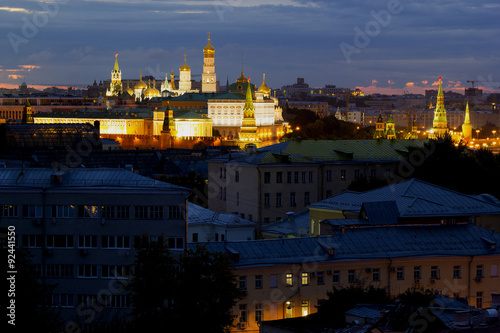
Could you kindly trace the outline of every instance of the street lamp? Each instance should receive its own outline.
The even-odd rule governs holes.
[[[478,137],[480,130],[478,130],[480,129],[476,130],[477,136],[477,140],[478,138]]]
[[[493,137],[496,137],[496,133],[497,131],[496,130],[492,130]]]

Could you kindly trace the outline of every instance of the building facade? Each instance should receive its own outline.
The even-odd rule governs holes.
[[[42,284],[56,285],[51,296],[51,306],[59,309],[66,324],[72,324],[84,331],[91,331],[93,324],[109,322],[113,319],[125,319],[131,308],[130,300],[124,288],[132,273],[134,258],[134,238],[146,232],[150,237],[155,238],[163,234],[175,256],[180,256],[187,248],[186,200],[189,193],[188,189],[143,177],[122,169],[93,169],[77,168],[68,173],[56,173],[51,169],[1,169],[0,201],[2,209],[1,226],[15,228],[18,246],[28,249],[33,256],[32,262]]]
[[[401,152],[406,151],[408,146],[422,146],[424,140],[399,140],[393,143],[387,140],[339,140],[335,141],[321,140],[305,140],[301,141],[290,141],[265,147],[254,151],[250,149],[247,152],[222,156],[208,161],[209,209],[223,213],[237,213],[244,218],[265,223],[285,218],[287,212],[300,212],[313,203],[346,190],[352,181],[364,178],[371,179],[389,179],[402,160]]]
[[[468,304],[480,308],[488,308],[491,303],[491,294],[497,291],[500,284],[498,269],[500,261],[500,250],[496,245],[500,243],[500,236],[482,228],[468,224],[451,226],[441,225],[430,226],[374,227],[340,229],[333,235],[322,237],[288,238],[245,242],[210,243],[207,248],[212,251],[220,251],[233,255],[240,288],[245,294],[233,308],[236,326],[232,331],[257,331],[261,321],[265,321],[306,316],[317,311],[318,300],[328,299],[327,292],[333,289],[355,286],[386,288],[390,297],[394,297],[413,287],[420,287],[433,290],[437,293],[456,298],[467,298]]]

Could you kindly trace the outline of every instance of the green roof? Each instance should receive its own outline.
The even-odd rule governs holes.
[[[252,154],[243,153],[231,155],[231,162],[254,164],[271,164],[280,163],[284,164],[297,163],[343,162],[355,160],[401,160],[408,152],[408,147],[422,147],[428,139],[402,140],[313,140],[289,141],[265,147],[258,149],[256,153]],[[228,155],[213,159],[229,159]]]
[[[174,115],[174,119],[207,119],[209,118],[205,118],[200,114],[190,110],[185,112],[180,112]]]

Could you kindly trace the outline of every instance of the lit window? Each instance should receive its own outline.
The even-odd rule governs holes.
[[[285,278],[286,282],[286,286],[293,286],[293,274],[291,273],[286,273]]]
[[[309,273],[307,272],[302,272],[301,275],[301,284],[304,286],[309,285]]]

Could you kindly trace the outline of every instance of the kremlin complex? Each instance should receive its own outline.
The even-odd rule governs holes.
[[[274,91],[274,97],[265,81],[265,73],[259,87],[246,78],[242,69],[240,77],[233,83],[221,88],[216,76],[215,59],[215,50],[208,32],[208,41],[203,50],[203,71],[200,82],[193,80],[186,54],[177,79],[173,70],[166,74],[163,81],[158,81],[152,76],[143,76],[141,70],[138,74],[138,79],[124,81],[116,53],[110,81],[87,87],[89,99],[69,96],[53,98],[33,95],[15,97],[7,95],[0,96],[0,117],[8,121],[16,121],[29,118],[36,124],[76,124],[87,123],[99,126],[100,137],[117,141],[122,149],[177,148],[191,148],[202,141],[204,145],[218,146],[223,145],[244,147],[250,143],[258,147],[277,143],[291,128],[284,119],[282,106],[287,105],[291,85]],[[434,106],[428,107],[433,109],[432,129],[422,126],[422,116],[400,110],[382,113],[382,108],[370,116],[369,112],[351,111],[347,108],[344,116],[337,110],[335,117],[365,126],[375,125],[374,139],[398,139],[437,138],[449,133],[455,141],[463,140],[472,144],[473,134],[468,100],[465,109],[465,114],[454,110],[451,127],[445,106],[441,77]],[[301,108],[315,107],[317,102],[304,102],[290,101],[291,106],[301,103]],[[313,110],[321,118],[333,113],[326,108],[320,114]],[[27,117],[24,104],[30,104],[31,117]],[[406,131],[401,131],[401,122],[406,122]],[[309,86],[299,77],[300,86]],[[278,100],[276,93],[287,98]],[[462,131],[455,131],[461,125]],[[337,98],[342,98],[343,91]],[[427,125],[427,114],[424,119]]]
[[[184,54],[184,63],[179,69],[179,79],[176,83],[174,72],[167,74],[164,81],[158,82],[153,79],[144,80],[141,71],[138,80],[131,84],[130,80],[124,83],[116,54],[109,87],[98,100],[105,108],[88,107],[72,111],[38,112],[33,117],[34,123],[47,124],[63,124],[80,123],[99,124],[100,137],[119,141],[121,149],[146,148],[191,148],[194,144],[202,142],[206,145],[237,145],[243,148],[248,142],[258,146],[275,143],[285,134],[287,126],[282,117],[282,108],[278,106],[278,100],[270,95],[272,90],[265,84],[265,74],[262,83],[258,88],[247,79],[242,72],[241,77],[224,92],[220,91],[215,70],[215,51],[209,34],[207,45],[203,49],[203,70],[201,82],[191,80],[191,69]],[[193,85],[200,85],[199,89],[195,89]]]

